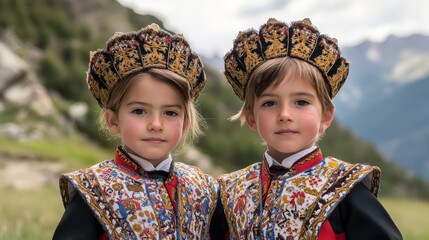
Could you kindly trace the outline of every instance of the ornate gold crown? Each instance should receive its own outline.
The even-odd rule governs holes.
[[[113,37],[107,41],[107,48],[91,52],[89,67],[87,74],[87,83],[90,91],[101,107],[105,107],[110,95],[111,91],[118,82],[124,79],[131,74],[149,68],[160,68],[169,70],[183,77],[189,81],[191,89],[191,98],[196,99],[206,83],[206,78],[203,68],[203,64],[199,56],[191,50],[190,46],[181,34],[173,36],[155,24],[151,24],[135,32],[121,33],[115,33]]]
[[[349,70],[349,63],[342,57],[337,44],[337,40],[321,34],[311,22],[308,18],[301,21],[293,22],[290,27],[285,23],[276,20],[271,18],[265,24],[260,27],[259,33],[252,29],[244,32],[240,32],[234,42],[233,48],[224,56],[225,66],[225,75],[237,96],[244,102],[245,96],[245,90],[251,73],[262,63],[267,60],[287,56],[297,58],[313,65],[319,69],[328,84],[331,98],[333,98],[347,78]]]

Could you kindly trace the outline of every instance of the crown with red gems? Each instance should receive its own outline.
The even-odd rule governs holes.
[[[251,74],[260,64],[270,59],[278,58],[287,56],[299,59],[307,62],[319,69],[329,87],[330,97],[333,98],[344,83],[348,75],[349,69],[349,64],[341,55],[336,39],[320,34],[316,27],[312,25],[311,21],[307,18],[301,21],[292,22],[290,26],[284,23],[271,18],[265,24],[261,26],[259,32],[252,29],[244,32],[240,32],[234,42],[233,48],[224,56],[225,68],[225,75],[228,81],[231,85],[236,95],[244,102],[245,96],[245,90]]]
[[[106,49],[102,49],[90,53],[90,59],[89,68],[87,74],[87,82],[89,90],[101,107],[105,107],[110,96],[112,90],[118,82],[124,79],[131,74],[150,68],[159,68],[169,70],[183,77],[189,81],[191,98],[196,99],[206,84],[206,79],[201,58],[191,50],[190,46],[181,34],[174,36],[162,29],[157,24],[151,24],[135,32],[121,33],[116,33],[108,40]]]

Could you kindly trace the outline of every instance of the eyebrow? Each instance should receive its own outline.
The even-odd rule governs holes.
[[[294,96],[302,96],[315,97],[314,94],[312,94],[308,92],[295,92],[291,94]],[[262,97],[276,97],[279,95],[277,94],[268,93],[264,93],[260,95],[259,98]]]
[[[308,92],[295,92],[297,93],[293,93],[293,95],[300,96],[314,97],[318,97],[313,94]]]
[[[151,106],[152,105],[144,102],[134,101],[133,101],[128,103],[127,102],[126,106],[139,105],[147,106]],[[181,109],[183,108],[182,105],[176,104],[168,104],[166,105],[162,105],[162,107],[167,108],[177,108]]]

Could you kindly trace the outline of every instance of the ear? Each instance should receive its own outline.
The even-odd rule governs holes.
[[[321,124],[321,127],[320,130],[322,134],[331,124],[334,118],[334,115],[335,107],[334,107],[327,109],[324,114]]]
[[[118,134],[120,133],[118,125],[118,119],[116,113],[109,109],[107,109],[104,114],[105,120],[107,127],[109,130],[111,134]]]
[[[245,114],[245,119],[248,126],[248,127],[254,131],[257,131],[257,127],[255,118],[253,114]]]

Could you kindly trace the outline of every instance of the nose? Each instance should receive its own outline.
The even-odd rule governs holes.
[[[290,107],[284,104],[280,104],[278,109],[279,109],[277,120],[279,122],[291,121],[292,119],[292,115]]]
[[[162,131],[163,127],[163,119],[161,115],[157,114],[153,114],[150,118],[147,126],[149,131]]]

